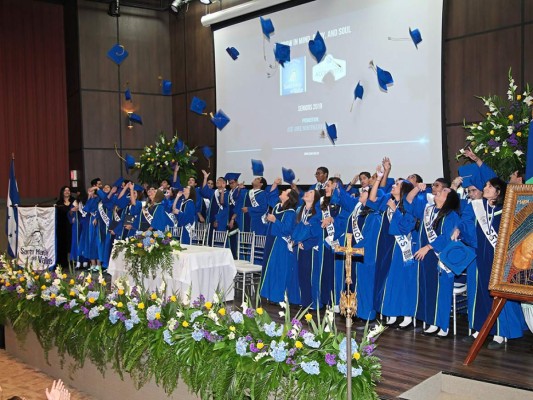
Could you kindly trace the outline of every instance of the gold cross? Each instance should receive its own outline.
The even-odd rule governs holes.
[[[347,330],[351,323],[351,317],[356,313],[357,307],[356,293],[350,291],[350,286],[352,283],[351,275],[352,255],[356,254],[360,255],[364,255],[364,248],[354,248],[351,246],[353,234],[346,234],[346,246],[336,246],[335,251],[346,255],[345,265],[346,273],[346,291],[341,292],[340,305],[341,314],[347,316]]]
[[[348,286],[352,284],[351,275],[352,255],[356,254],[360,255],[364,255],[364,248],[356,248],[352,247],[352,240],[353,234],[347,232],[346,237],[346,246],[342,246],[338,245],[335,248],[335,252],[342,253],[346,255],[345,267],[346,269],[346,283]]]

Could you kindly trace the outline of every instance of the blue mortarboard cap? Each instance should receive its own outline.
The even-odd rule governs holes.
[[[220,108],[215,115],[211,117],[211,122],[220,130],[222,130],[230,121],[230,119]]]
[[[131,169],[135,167],[135,159],[132,155],[128,154],[126,154],[125,159],[125,166],[127,171],[129,171],[129,169]]]
[[[480,169],[476,163],[472,163],[465,165],[458,168],[459,175],[463,178],[462,184],[463,188],[467,188],[470,186],[475,186],[477,189],[482,190],[484,186],[484,182],[482,180]]]
[[[117,43],[107,52],[107,56],[114,62],[118,65],[119,65],[128,57],[128,53],[125,49],[124,46]]]
[[[361,85],[359,81],[354,91],[354,99],[356,99],[358,98],[362,100],[363,99],[364,89],[362,85]]]
[[[269,39],[270,39],[270,33],[271,35],[274,31],[275,30],[272,22],[270,18],[265,19],[262,17],[260,17],[260,20],[263,34]]]
[[[134,123],[136,123],[142,125],[143,125],[142,119],[141,116],[135,113],[128,113],[129,120]]]
[[[203,115],[206,107],[206,102],[198,97],[194,96],[191,101],[190,109],[191,111],[200,115]]]
[[[122,184],[124,182],[124,178],[122,177],[118,178],[113,184],[112,187],[116,187],[119,188]]]
[[[387,91],[388,90],[387,85],[394,83],[391,73],[387,71],[382,69],[378,66],[376,64],[376,68],[379,86],[385,91]]]
[[[253,159],[251,161],[252,165],[252,169],[254,177],[255,176],[262,176],[264,172],[264,168],[263,164],[261,160],[257,160]]]
[[[127,101],[131,101],[132,99],[131,93],[129,88],[127,88],[124,93],[125,99]]]
[[[334,124],[329,125],[326,123],[325,122],[326,128],[326,132],[332,143],[333,144],[335,144],[335,142],[337,139],[337,132],[336,125]]]
[[[316,59],[316,60],[319,64],[321,60],[322,60],[326,52],[326,46],[324,40],[319,31],[317,31],[317,32],[314,39],[309,41],[308,43],[309,49],[312,54]]]
[[[202,152],[206,159],[210,159],[213,155],[213,153],[210,147],[209,146],[205,146],[202,148]]]
[[[240,53],[239,52],[235,47],[230,47],[226,48],[226,50],[227,52],[233,60],[237,60],[238,57]]]
[[[283,67],[285,62],[290,62],[290,46],[284,44],[278,43],[276,43],[274,51],[276,61],[278,61]]]
[[[179,154],[179,153],[183,152],[185,148],[185,144],[183,140],[180,139],[179,138],[175,144],[174,148],[175,152]]]
[[[231,180],[238,181],[239,177],[240,177],[240,173],[226,173],[224,179],[229,182]]]
[[[471,248],[467,246],[460,241],[450,241],[442,251],[440,252],[439,257],[440,261],[447,267],[456,275],[460,275],[476,257],[475,251]]]
[[[165,95],[171,95],[172,93],[172,82],[168,80],[162,80],[161,84],[162,88],[162,94]]]
[[[134,184],[134,190],[137,191],[144,191],[144,189],[141,185],[137,184]]]
[[[282,171],[283,181],[288,182],[286,183],[292,184],[295,179],[295,174],[293,170],[282,167]]]
[[[419,30],[419,29],[410,30],[412,29],[410,27],[409,29],[409,33],[412,40],[416,48],[418,48],[418,44],[423,41],[422,40],[421,34]]]

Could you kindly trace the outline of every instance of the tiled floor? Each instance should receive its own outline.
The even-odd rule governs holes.
[[[10,355],[4,350],[0,350],[0,385],[3,391],[3,398],[0,392],[0,400],[4,400],[16,395],[31,400],[41,400],[46,399],[45,389],[51,387],[54,377],[49,376],[38,370],[19,361]],[[97,399],[75,389],[68,387],[71,392],[71,400],[96,400]]]

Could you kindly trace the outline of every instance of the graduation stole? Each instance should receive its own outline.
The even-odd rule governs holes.
[[[229,193],[229,204],[233,206],[235,206],[236,203],[234,197],[233,198],[234,193],[236,190],[236,188],[232,189],[231,189]]]
[[[406,262],[413,260],[412,245],[412,237],[411,232],[407,235],[395,235],[395,240],[399,247],[402,253],[403,261]],[[387,209],[387,217],[390,223],[393,215],[395,211],[394,212],[389,206]]]
[[[325,189],[327,182],[322,183],[318,182],[317,182],[315,186],[315,190],[319,191],[321,190],[325,190]]]
[[[100,201],[98,204],[98,211],[100,215],[101,218],[107,227],[108,227],[110,222],[110,218],[109,217],[104,209],[103,205]]]
[[[302,221],[305,225],[306,224],[309,216],[311,212],[311,209],[307,210],[304,204],[301,218],[301,223]]]
[[[328,245],[332,248],[339,244],[338,240],[334,240],[335,229],[333,223],[330,223],[326,228],[327,236],[325,240]],[[329,204],[326,210],[322,210],[322,215],[323,219],[325,219],[331,217],[330,207]],[[321,204],[323,201],[323,196],[321,199]]]
[[[151,225],[154,217],[153,216],[150,212],[149,210],[149,206],[147,206],[142,208],[142,212],[144,217],[147,222]],[[157,208],[159,205],[158,203],[155,207],[154,211],[154,215]]]
[[[293,242],[290,235],[281,237],[287,244],[287,247],[290,252],[293,252]],[[277,215],[285,213],[287,211],[291,211],[295,212],[296,211],[291,209],[285,210],[279,210],[281,203],[278,203],[273,210],[273,214]],[[284,219],[282,215],[280,220]]]
[[[219,210],[223,210],[223,205],[220,204],[220,193],[222,193],[223,196],[225,192],[220,192],[219,189],[216,189],[214,193],[214,197],[216,202],[219,209]]]
[[[175,215],[171,212],[166,212],[165,210],[165,212],[173,224],[175,226],[176,226],[178,222]]]
[[[264,190],[258,189],[253,189],[248,192],[249,194],[249,196],[252,207],[258,207],[259,205],[259,204],[255,198],[255,195],[263,191]]]
[[[426,233],[429,243],[433,243],[437,236],[438,236],[433,228],[433,223],[438,215],[438,211],[437,213],[434,212],[435,208],[435,205],[427,204],[424,211],[424,218],[423,220]]]
[[[78,205],[78,210],[80,213],[82,217],[86,217],[87,213],[87,212],[83,210],[84,206],[82,202],[79,202]]]
[[[495,214],[493,208],[491,213],[489,214],[489,206],[488,201],[485,209],[482,199],[476,199],[471,202],[476,218],[483,232],[494,249],[498,238],[498,233],[494,229],[492,225],[492,220]],[[501,211],[497,213],[501,215]]]
[[[191,239],[195,238],[194,232],[193,231],[195,227],[195,222],[191,223],[188,223],[185,227]],[[183,201],[180,206],[180,212],[184,212],[185,206],[187,202],[192,201],[191,199],[186,199],[188,200]]]
[[[354,209],[352,213],[352,225],[353,237],[357,244],[358,243],[365,238],[364,237],[357,223],[358,218],[362,210],[363,206],[362,202],[358,202]]]

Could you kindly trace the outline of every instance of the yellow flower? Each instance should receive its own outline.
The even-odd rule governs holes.
[[[124,295],[124,290],[123,289],[119,289],[118,291],[118,295]]]
[[[516,98],[519,102],[522,98],[522,97],[519,93],[516,97]]]
[[[56,294],[52,293],[50,296],[51,300],[52,299],[56,298]]]
[[[152,293],[151,296],[151,300],[156,300],[157,298],[157,294],[156,293]]]
[[[172,233],[171,232],[167,232],[166,235],[169,239],[170,238],[172,237]]]
[[[6,282],[5,285],[6,287],[10,287],[11,286],[10,282]],[[47,288],[44,286],[43,284],[44,288]]]
[[[74,279],[70,279],[69,283],[70,285],[74,285],[75,283]]]
[[[95,302],[95,298],[91,297],[88,299],[89,303],[93,304]]]
[[[488,153],[488,149],[486,147],[484,151],[486,155]]]
[[[50,275],[47,271],[44,275],[45,279],[50,279]]]
[[[298,340],[298,341],[295,342],[295,347],[299,349],[303,348],[303,344],[302,342]]]
[[[143,246],[143,244],[141,243],[137,243],[137,247],[142,248]]]
[[[182,326],[186,328],[187,326],[188,328],[189,324],[187,321],[183,321],[182,324]]]
[[[490,117],[491,115],[490,111],[489,113],[488,111],[486,114],[487,117]]]
[[[218,313],[222,316],[226,315],[226,311],[225,308],[222,308],[218,310]]]
[[[170,297],[170,301],[172,302],[176,302],[177,300],[176,296],[175,295],[171,295]]]
[[[236,329],[235,326],[234,327],[233,325],[229,327],[229,329],[231,332],[235,332]]]
[[[116,308],[122,308],[123,307],[123,303],[122,302],[118,302],[116,306],[118,307]]]
[[[204,307],[209,310],[212,308],[212,302],[207,301],[206,303],[205,301]]]
[[[67,274],[62,274],[62,279],[66,279],[67,278]]]
[[[105,287],[107,284],[107,283],[108,282],[104,281],[100,284]]]
[[[308,323],[309,322],[312,320],[312,314],[308,313],[305,315],[305,319]]]
[[[520,131],[516,133],[516,136],[521,137],[522,135],[522,131],[521,133]]]
[[[356,361],[360,359],[361,356],[359,352],[355,352],[353,355],[353,357]]]
[[[145,307],[144,303],[142,302],[138,304],[138,309],[144,309]]]
[[[260,350],[264,348],[264,343],[260,342],[259,341],[256,345],[257,349],[259,349]]]
[[[20,293],[24,293],[24,288],[20,287],[18,287],[17,292]]]
[[[150,243],[152,244],[156,242],[155,241],[154,239],[150,239]]]
[[[257,314],[262,315],[263,313],[263,308],[260,307],[256,309]]]
[[[19,280],[20,282],[24,282],[25,280],[25,278],[24,277],[20,277]]]
[[[158,320],[161,318],[161,314],[158,312],[155,314],[155,318]]]
[[[91,277],[87,277],[86,280],[86,281],[89,285],[92,281],[92,278]]]
[[[154,233],[153,236],[154,238],[158,238],[156,237],[160,236],[156,233]]]
[[[494,135],[495,133],[495,131],[494,130],[490,130],[489,134],[490,132],[490,135]]]
[[[508,117],[508,119],[512,121],[514,118],[514,117],[511,113]]]
[[[42,285],[41,288],[41,290],[45,290],[46,289],[46,285]],[[10,283],[8,282],[7,282],[6,285]]]
[[[73,291],[70,291],[69,295],[72,297],[73,297],[77,294]]]

